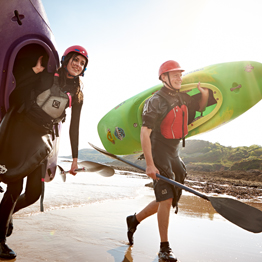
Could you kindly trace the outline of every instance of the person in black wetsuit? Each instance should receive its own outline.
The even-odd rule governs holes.
[[[161,89],[145,102],[142,117],[143,122],[140,135],[142,148],[146,162],[146,174],[153,179],[154,189],[156,200],[153,201],[137,214],[131,215],[126,218],[128,230],[127,234],[130,245],[133,245],[133,235],[139,223],[146,218],[157,213],[158,223],[160,238],[160,251],[158,255],[161,261],[178,261],[169,245],[168,238],[168,231],[169,217],[171,206],[176,207],[183,191],[175,187],[162,180],[157,179],[156,174],[160,174],[170,179],[183,183],[186,176],[186,169],[184,164],[179,157],[178,148],[180,140],[185,138],[187,131],[187,125],[194,120],[196,111],[204,112],[209,96],[208,89],[202,88],[199,82],[197,86],[202,96],[199,101],[191,97],[185,93],[179,92],[181,87],[183,70],[177,62],[170,60],[161,65],[159,72],[159,79],[165,84]]]
[[[42,64],[42,56],[39,57],[34,67],[30,68],[21,67],[16,76],[16,87],[10,96],[10,108],[0,124],[0,163],[1,167],[0,181],[7,184],[7,188],[0,205],[0,258],[11,259],[16,257],[15,252],[6,245],[6,237],[11,235],[13,227],[12,220],[12,214],[32,204],[38,200],[42,191],[42,179],[45,175],[47,166],[47,159],[52,150],[52,142],[57,125],[61,121],[65,119],[65,109],[72,105],[70,129],[70,139],[73,159],[70,171],[75,176],[77,167],[79,129],[80,115],[83,102],[83,97],[82,86],[79,76],[83,76],[88,62],[88,55],[85,49],[80,46],[71,46],[65,51],[61,62],[62,66],[57,71],[55,75],[47,72]],[[46,95],[50,90],[55,90],[60,93],[61,99],[53,98]],[[39,99],[44,97],[48,108],[40,107]],[[20,195],[23,188],[23,178],[27,176],[27,182],[24,194]],[[62,112],[56,119],[54,115],[59,108]],[[47,103],[53,99],[51,105]]]

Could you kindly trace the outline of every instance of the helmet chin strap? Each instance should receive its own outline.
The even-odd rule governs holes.
[[[167,73],[169,84],[166,83],[168,82],[163,81],[168,87],[177,92],[179,92],[179,89],[175,89],[172,85],[170,79],[169,72],[167,72]]]

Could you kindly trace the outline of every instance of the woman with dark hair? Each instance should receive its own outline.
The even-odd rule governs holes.
[[[11,259],[16,257],[15,252],[6,245],[6,237],[11,235],[13,227],[12,220],[12,214],[32,204],[38,200],[42,191],[42,180],[45,175],[47,166],[47,159],[52,151],[52,141],[58,134],[58,123],[65,120],[65,109],[72,106],[70,128],[69,132],[73,159],[70,171],[75,176],[77,167],[79,129],[80,115],[83,102],[83,98],[82,85],[79,76],[83,76],[88,62],[88,55],[85,49],[80,46],[73,46],[66,49],[62,58],[61,66],[55,74],[48,73],[45,69],[43,61],[43,55],[39,57],[34,67],[30,68],[21,67],[16,76],[16,87],[10,96],[10,108],[0,124],[0,166],[2,171],[0,175],[0,181],[7,184],[7,188],[0,205],[0,258]],[[24,177],[28,177],[25,192],[21,195]]]

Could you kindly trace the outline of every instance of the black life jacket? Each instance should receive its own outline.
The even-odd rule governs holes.
[[[184,139],[187,134],[188,134],[188,109],[183,100],[180,93],[177,93],[172,96],[172,95],[167,94],[161,89],[162,90],[158,91],[158,95],[159,95],[165,99],[169,105],[168,112],[165,116],[160,125],[160,130],[162,135],[167,139],[183,139],[183,147],[185,143]]]

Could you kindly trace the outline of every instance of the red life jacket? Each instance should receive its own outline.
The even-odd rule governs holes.
[[[170,110],[161,123],[160,127],[161,131],[161,133],[165,138],[170,139],[180,139],[185,137],[188,133],[188,110],[186,105],[182,105],[181,107],[177,106]]]

